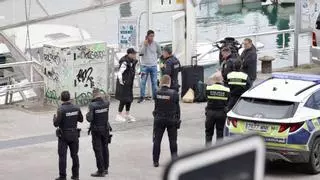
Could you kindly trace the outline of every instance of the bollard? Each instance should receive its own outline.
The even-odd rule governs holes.
[[[272,73],[272,61],[273,61],[276,59],[270,56],[262,56],[264,57],[260,57],[259,59],[262,63],[261,64],[261,73],[265,74],[270,73]]]

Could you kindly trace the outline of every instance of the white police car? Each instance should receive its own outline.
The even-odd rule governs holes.
[[[235,106],[227,115],[227,119],[225,131],[226,136],[238,135],[250,133],[254,132],[259,134],[265,139],[267,150],[267,159],[272,161],[275,160],[283,160],[294,163],[304,163],[310,173],[320,173],[320,76],[299,74],[283,73],[273,73],[272,77],[255,86],[243,94]]]

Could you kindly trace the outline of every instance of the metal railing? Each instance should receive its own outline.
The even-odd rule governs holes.
[[[282,47],[280,47],[284,50],[289,49],[294,49],[292,48],[287,48],[285,43],[285,38],[286,34],[289,34],[294,33],[294,29],[290,29],[286,30],[283,30],[266,32],[249,34],[238,36],[233,36],[236,40],[248,38],[251,38],[254,44],[258,42],[258,38],[262,36],[273,35],[277,35],[281,34],[282,36]],[[210,40],[212,39],[206,39],[212,42],[208,43],[202,43],[203,45],[207,45],[212,44],[213,47],[211,49],[204,53],[199,55],[198,60],[199,61],[209,54],[220,50],[213,44],[217,41]],[[258,53],[260,53],[266,51],[271,51],[279,49],[280,48],[275,48],[277,49],[259,50]]]
[[[33,79],[33,70],[31,70],[30,73],[30,82],[27,83],[22,85],[17,84],[13,84],[2,86],[0,86],[0,87],[4,89],[0,92],[1,93],[5,93],[15,91],[20,91],[24,90],[28,88],[31,88],[35,86],[42,86],[42,88],[45,84],[44,81],[38,81],[34,82]],[[33,65],[38,65],[38,63],[34,61],[26,61],[24,62],[17,62],[2,64],[0,64],[0,69],[3,68],[8,68],[18,66],[30,65],[30,69],[33,69]],[[26,78],[27,80],[27,77]]]

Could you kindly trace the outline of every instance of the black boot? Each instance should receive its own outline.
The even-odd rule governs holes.
[[[103,172],[98,171],[96,172],[91,174],[92,177],[105,177],[105,173]]]
[[[159,167],[159,162],[155,162],[153,163],[154,167]]]
[[[212,137],[206,137],[206,146],[209,147],[212,145]]]
[[[59,178],[55,178],[55,180],[66,180],[66,177],[57,177]]]
[[[71,179],[74,180],[79,180],[79,176],[71,176]]]
[[[104,172],[104,174],[108,174],[108,169],[105,169]]]

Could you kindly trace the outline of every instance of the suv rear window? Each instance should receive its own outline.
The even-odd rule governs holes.
[[[281,101],[271,100],[262,99],[248,98],[241,98],[233,110],[235,113],[244,116],[263,118],[272,119],[280,119],[289,118],[293,117],[294,114],[298,106],[297,107],[298,104],[294,102]]]

